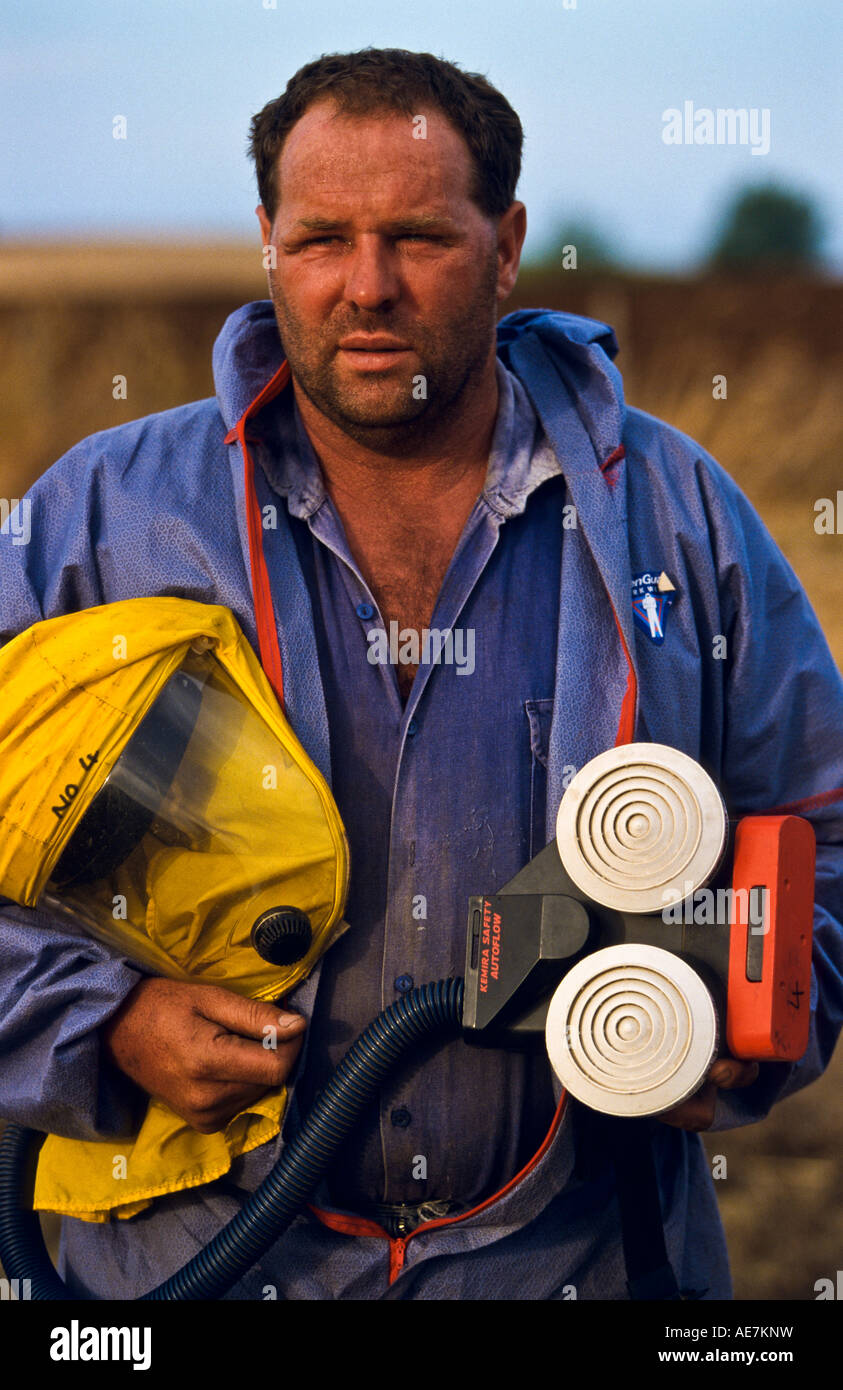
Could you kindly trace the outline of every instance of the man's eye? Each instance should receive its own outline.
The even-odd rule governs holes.
[[[300,245],[307,247],[325,245],[337,243],[341,243],[346,239],[336,234],[325,234],[308,238]],[[396,236],[395,241],[407,241],[419,243],[428,243],[433,244],[439,242],[441,238],[432,234],[416,233],[403,233]]]

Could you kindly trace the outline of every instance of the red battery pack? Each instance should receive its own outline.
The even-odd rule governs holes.
[[[797,816],[747,816],[737,824],[732,879],[731,922],[727,1001],[726,1034],[729,1049],[736,1058],[762,1060],[798,1060],[807,1049],[810,1020],[810,982],[816,851],[814,831],[809,821]]]

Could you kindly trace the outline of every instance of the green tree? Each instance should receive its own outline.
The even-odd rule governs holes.
[[[564,225],[553,237],[550,243],[530,264],[541,270],[563,269],[571,260],[570,248],[574,249],[576,257],[575,268],[587,272],[618,266],[616,256],[601,232],[587,222],[575,221]]]
[[[823,233],[822,220],[812,199],[771,184],[744,191],[736,196],[727,210],[710,256],[710,264],[717,269],[748,269],[759,268],[798,269],[819,263]]]

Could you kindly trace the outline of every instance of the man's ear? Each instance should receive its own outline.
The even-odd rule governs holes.
[[[515,200],[499,219],[497,232],[498,240],[498,273],[497,296],[499,300],[504,300],[508,297],[515,285],[519,268],[521,251],[526,234],[527,223],[525,205]]]
[[[265,208],[261,203],[255,210],[260,224],[262,239],[262,246],[269,245],[271,241],[272,225]]]

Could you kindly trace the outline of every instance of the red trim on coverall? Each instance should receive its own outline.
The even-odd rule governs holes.
[[[637,678],[627,645],[614,604],[611,604],[613,614],[628,667],[627,683],[622,703],[618,728],[615,741],[615,747],[632,742],[634,731],[637,696]]]
[[[540,1147],[524,1167],[499,1190],[469,1210],[457,1216],[439,1218],[427,1221],[405,1237],[392,1237],[375,1222],[364,1218],[336,1214],[323,1211],[311,1205],[310,1209],[324,1225],[347,1234],[377,1236],[388,1240],[390,1245],[389,1284],[393,1283],[403,1267],[407,1243],[416,1235],[423,1234],[464,1221],[485,1210],[506,1195],[527,1176],[545,1154],[557,1132],[564,1112],[567,1093],[563,1090],[554,1116],[547,1134]]]
[[[606,471],[625,458],[625,446],[620,443],[600,466],[602,472]]]
[[[283,390],[290,380],[290,370],[286,358],[277,371],[248,406],[234,427],[225,436],[225,444],[239,440],[244,460],[244,480],[252,591],[259,646],[262,666],[283,710],[284,706],[283,670],[271,591],[263,548],[261,516],[254,485],[254,465],[247,446],[246,425],[249,419]]]
[[[798,814],[802,811],[810,811],[843,799],[843,788],[838,788],[795,801],[763,812],[766,815]],[[763,813],[754,811],[748,814],[758,815]]]

